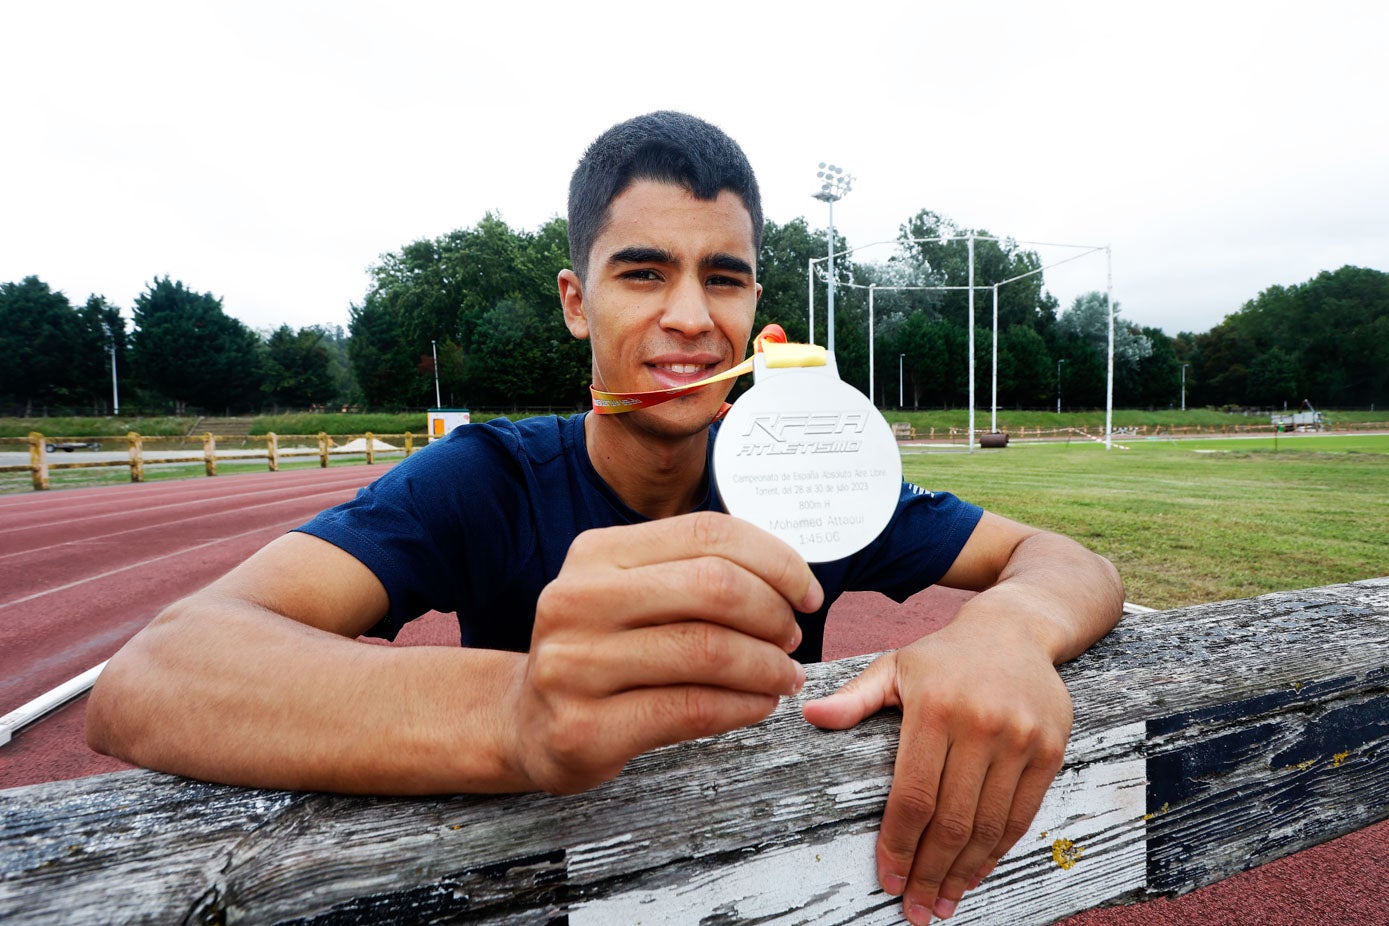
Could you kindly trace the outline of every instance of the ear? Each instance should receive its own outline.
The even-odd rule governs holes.
[[[763,293],[763,287],[760,282],[755,284],[755,301],[759,301]]]
[[[581,280],[572,269],[563,269],[558,276],[558,285],[565,323],[570,332],[576,339],[584,340],[589,338],[589,329],[585,311]]]

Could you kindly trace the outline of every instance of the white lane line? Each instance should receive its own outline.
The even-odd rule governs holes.
[[[159,528],[164,528],[189,521],[200,520],[210,516],[206,513],[201,512],[190,516],[171,520],[160,521],[140,526],[93,536],[87,536],[74,540],[67,540],[44,546],[30,548],[0,555],[0,560],[22,555],[36,553],[67,546],[91,544],[125,534]],[[338,494],[342,489],[330,489],[309,495],[298,495],[241,507],[237,507],[220,514],[246,512],[287,503],[306,501],[320,497]],[[158,507],[187,507],[186,505]],[[154,508],[141,511],[154,511],[160,509]]]
[[[48,714],[89,690],[107,663],[102,663],[24,704],[0,718],[0,747],[10,741],[13,733]]]
[[[139,568],[174,557],[197,551],[204,548],[238,539],[246,536],[271,530],[285,531],[286,527],[271,524],[259,527],[236,534],[223,536],[189,547],[185,547],[178,550],[81,579],[0,604],[0,610],[73,588],[133,569]],[[291,526],[296,526],[302,522],[296,519],[287,523]]]
[[[106,518],[129,516],[130,506],[125,506],[117,510],[100,514],[89,514],[78,517],[70,517],[63,520],[45,520],[41,526],[46,528],[93,521]],[[296,488],[292,486],[281,486],[271,489],[258,487],[248,491],[232,494],[214,495],[214,499],[225,500],[247,498],[269,494],[284,494],[286,490]],[[204,494],[199,494],[185,500],[141,508],[140,512],[155,512],[171,508],[184,507],[206,501],[208,496]],[[324,489],[326,491],[353,486],[362,487],[366,484],[357,479],[348,479],[344,478],[339,486]]]

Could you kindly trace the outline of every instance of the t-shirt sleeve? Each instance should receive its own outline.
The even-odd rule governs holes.
[[[854,561],[845,579],[845,589],[878,591],[899,602],[938,582],[954,563],[982,516],[982,509],[949,493],[927,491],[904,481],[897,509],[887,527]]]
[[[532,541],[529,519],[517,515],[515,493],[508,490],[506,480],[491,478],[517,465],[515,458],[497,449],[495,439],[475,433],[436,442],[398,464],[348,502],[324,511],[296,530],[327,540],[358,559],[381,580],[389,599],[389,614],[367,634],[392,640],[404,624],[429,611],[454,612],[466,609],[471,602],[487,600],[500,580],[508,573],[507,562]],[[501,538],[480,525],[506,523],[514,529]]]

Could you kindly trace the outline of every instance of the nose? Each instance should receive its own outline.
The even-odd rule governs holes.
[[[714,327],[710,310],[708,294],[701,280],[695,275],[682,275],[677,285],[667,290],[668,297],[663,308],[661,323],[662,327],[691,338],[711,331]]]

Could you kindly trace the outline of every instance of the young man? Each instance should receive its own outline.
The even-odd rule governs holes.
[[[395,467],[357,499],[276,540],[209,588],[171,606],[111,661],[90,698],[88,737],[93,747],[144,765],[207,779],[268,787],[387,793],[579,791],[611,778],[643,750],[758,722],[804,683],[801,661],[818,659],[825,612],[840,591],[872,587],[901,599],[935,582],[980,591],[945,629],[878,660],[838,693],[803,705],[806,720],[823,728],[848,728],[887,705],[903,709],[902,743],[877,849],[878,879],[914,924],[947,915],[1024,832],[1061,764],[1072,717],[1070,700],[1054,668],[1106,633],[1120,616],[1123,589],[1111,565],[1068,539],[1015,524],[953,498],[905,487],[891,525],[864,552],[811,569],[792,549],[749,524],[722,513],[710,479],[711,427],[729,387],[723,384],[634,413],[470,425]],[[607,392],[641,392],[689,384],[735,365],[747,351],[760,286],[755,275],[762,220],[757,184],[740,148],[715,127],[682,114],[654,113],[612,128],[592,145],[575,172],[570,191],[571,269],[559,274],[559,294],[568,328],[592,345],[594,384]],[[464,648],[382,648],[355,642],[360,633],[387,635],[428,609],[458,612]]]

